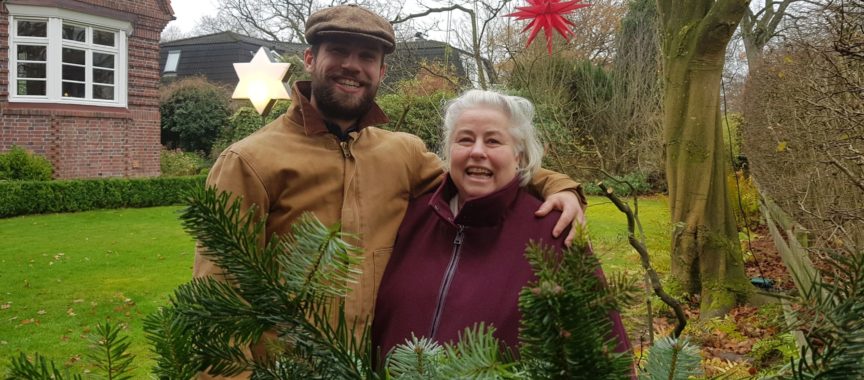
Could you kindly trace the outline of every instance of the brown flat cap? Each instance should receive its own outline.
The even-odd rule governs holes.
[[[325,38],[332,37],[349,36],[371,38],[383,44],[385,54],[393,53],[395,46],[395,35],[391,24],[381,16],[369,10],[353,4],[330,7],[320,10],[311,15],[307,20],[305,36],[307,42],[311,44],[319,43]]]

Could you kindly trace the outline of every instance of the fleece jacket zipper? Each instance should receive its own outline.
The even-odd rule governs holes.
[[[433,317],[432,324],[429,335],[430,339],[435,339],[437,332],[444,303],[451,283],[458,265],[459,257],[464,236],[464,226],[458,224],[458,230],[454,240],[452,253],[439,290],[438,299]]]

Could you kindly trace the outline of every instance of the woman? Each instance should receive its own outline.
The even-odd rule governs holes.
[[[379,348],[382,355],[413,335],[427,337],[442,342],[457,342],[459,333],[479,322],[494,325],[496,337],[509,347],[517,347],[520,318],[518,299],[521,288],[535,276],[523,254],[529,239],[562,249],[565,237],[553,238],[550,232],[559,215],[536,218],[534,212],[542,202],[523,188],[540,166],[543,151],[532,124],[533,106],[528,100],[491,91],[471,90],[447,104],[444,120],[442,156],[449,171],[446,179],[437,190],[412,201],[400,227],[394,250],[379,287],[372,332],[373,347]],[[619,350],[630,349],[617,314],[612,318],[619,338]]]

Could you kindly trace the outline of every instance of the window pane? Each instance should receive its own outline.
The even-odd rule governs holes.
[[[18,36],[41,37],[47,37],[47,21],[27,21],[17,20],[17,32]]]
[[[93,85],[93,98],[95,99],[114,100],[114,88],[115,87],[111,86]]]
[[[46,95],[46,81],[30,80],[17,80],[17,95],[39,95],[43,96]]]
[[[85,68],[83,67],[68,65],[63,65],[62,72],[62,79],[64,80],[85,81]]]
[[[18,69],[17,74],[18,78],[46,78],[46,64],[42,63],[20,63],[17,65]]]
[[[93,81],[97,83],[101,83],[112,84],[114,83],[114,74],[113,70],[93,69]]]
[[[83,50],[67,48],[62,48],[62,60],[64,63],[68,63],[84,65],[85,63],[85,51]]]
[[[47,48],[44,46],[38,46],[18,45],[17,50],[18,51],[17,58],[18,60],[41,61],[46,61],[46,54]]]
[[[110,46],[115,46],[115,33],[106,31],[98,30],[94,30],[93,39],[93,43],[101,45]]]
[[[181,54],[182,51],[178,50],[170,51],[166,59],[166,63],[163,71],[167,73],[172,72],[176,72]]]
[[[63,97],[67,97],[84,98],[85,96],[85,84],[81,83],[64,82],[66,81],[62,82],[62,87]]]
[[[110,68],[114,68],[114,54],[106,54],[93,52],[93,65],[99,67]]]
[[[64,24],[62,30],[63,39],[84,42],[86,41],[86,28],[80,26],[74,25]]]

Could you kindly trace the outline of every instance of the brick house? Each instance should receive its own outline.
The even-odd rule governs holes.
[[[3,0],[0,6],[0,152],[6,151],[16,144],[48,158],[54,166],[56,178],[139,177],[159,175],[160,135],[159,91],[159,40],[162,29],[174,17],[169,0]]]

